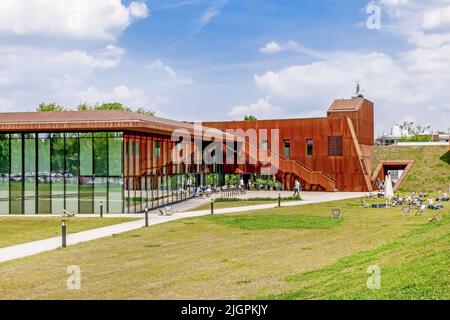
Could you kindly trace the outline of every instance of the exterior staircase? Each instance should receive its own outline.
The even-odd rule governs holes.
[[[278,157],[278,170],[275,175],[276,179],[284,184],[285,189],[289,190],[293,187],[295,179],[298,179],[302,185],[302,189],[306,191],[321,191],[332,192],[336,191],[337,184],[335,179],[329,175],[321,171],[314,171],[297,160],[292,160],[268,150],[267,153],[271,158]],[[252,170],[242,170],[245,172],[259,172],[264,167],[270,166],[270,164],[266,165],[265,165],[257,161],[257,165],[253,165]],[[259,148],[252,144],[246,141],[247,146],[254,149],[259,153]],[[250,158],[249,154],[246,154],[246,167],[248,168],[250,162]]]

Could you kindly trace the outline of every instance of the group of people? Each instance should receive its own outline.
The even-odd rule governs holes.
[[[382,180],[379,178],[377,178],[377,182],[376,183],[378,192],[383,192],[385,188],[385,183],[384,179]]]
[[[449,200],[448,194],[440,192],[439,190],[439,194],[435,202],[433,198],[429,198],[426,200],[422,200],[420,195],[411,194],[404,198],[402,197],[395,197],[390,205],[410,205],[419,207],[423,206],[433,210],[441,209],[445,206],[441,203]]]

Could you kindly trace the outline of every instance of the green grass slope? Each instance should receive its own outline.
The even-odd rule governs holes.
[[[416,299],[450,299],[450,273],[448,267],[450,256],[448,249],[450,245],[449,230],[450,218],[440,222],[424,224],[413,228],[397,240],[367,251],[363,251],[347,257],[341,258],[338,262],[327,267],[286,277],[284,281],[298,284],[298,289],[274,295],[270,295],[265,298],[286,300],[297,299]],[[369,276],[366,269],[370,266],[378,266],[380,271],[380,287],[376,289],[368,289],[365,281]]]
[[[380,160],[415,160],[414,165],[400,187],[400,192],[420,191],[423,192],[435,192],[439,190],[448,191],[450,184],[450,153],[447,146],[411,147],[375,146],[374,151],[374,157],[372,163],[372,172],[374,171]]]

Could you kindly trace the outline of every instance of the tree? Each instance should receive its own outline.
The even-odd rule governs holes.
[[[41,112],[50,112],[55,111],[59,112],[61,111],[65,111],[67,110],[63,107],[54,103],[40,103],[38,107],[37,106],[36,111]]]
[[[117,110],[132,111],[131,108],[125,106],[120,103],[116,102],[112,102],[108,103],[104,103],[100,105],[97,104],[94,108],[94,110]]]
[[[244,121],[254,121],[258,119],[256,117],[252,115],[248,115],[247,117],[247,114],[244,118]]]
[[[143,107],[139,107],[135,112],[141,114],[149,116],[154,116],[155,113],[156,112],[149,109]]]
[[[151,110],[143,107],[140,107],[134,111],[129,107],[125,106],[122,104],[118,102],[109,102],[111,103],[107,103],[92,105],[87,104],[89,103],[81,103],[77,108],[78,111],[100,110],[120,110],[142,114],[150,116],[154,116],[154,111]]]
[[[149,109],[142,107],[140,107],[134,111],[129,107],[125,106],[118,102],[113,102],[91,105],[85,102],[78,104],[76,111],[82,111],[105,110],[120,110],[142,114],[149,116],[153,116],[155,112]],[[69,110],[55,103],[41,103],[35,110],[41,112],[56,111],[65,111]]]
[[[87,103],[82,103],[78,105],[77,110],[80,111],[87,111],[92,110],[92,106],[91,106]]]

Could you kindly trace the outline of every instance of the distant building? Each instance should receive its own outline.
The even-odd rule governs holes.
[[[397,124],[396,125],[392,126],[389,134],[385,133],[381,134],[374,142],[378,145],[383,145],[406,144],[410,144],[414,142],[399,142],[406,138],[410,138],[414,137],[406,129]],[[438,131],[433,131],[426,129],[416,135],[421,136],[430,136],[431,139],[430,142],[420,142],[420,144],[425,144],[429,143],[430,145],[434,145],[437,143],[449,143],[449,137],[450,129],[445,133]]]

